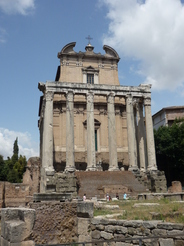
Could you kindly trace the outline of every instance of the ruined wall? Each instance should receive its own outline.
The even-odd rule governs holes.
[[[12,183],[8,182],[0,181],[0,208],[9,207],[13,207],[26,206],[32,199],[33,194],[39,192],[39,188],[40,170],[40,158],[36,157],[33,157],[28,160],[27,165],[26,171],[24,174],[23,179],[23,183]]]
[[[42,202],[38,203],[30,203],[31,208],[36,210],[36,219],[32,235],[32,240],[39,244],[58,244],[70,242],[77,242],[77,203],[71,202],[63,202],[65,203],[57,202]]]
[[[33,241],[29,239],[32,231],[35,220],[35,211],[31,209],[21,208],[8,208],[6,209],[2,209],[1,212],[1,230],[0,245],[3,246],[8,246],[12,245],[17,246],[33,246],[35,245]]]
[[[29,196],[33,196],[34,193],[39,193],[40,174],[41,161],[39,157],[30,157],[27,163],[26,171],[23,176],[23,184],[28,184],[29,186]]]
[[[78,222],[79,242],[95,240],[95,241],[102,240],[119,240],[119,242],[109,242],[108,245],[114,245],[118,246],[121,245],[125,246],[136,245],[140,245],[138,240],[134,238],[147,237],[161,237],[159,238],[147,239],[143,239],[142,245],[151,246],[159,246],[157,245],[163,246],[170,245],[175,246],[184,245],[184,240],[182,236],[183,234],[184,224],[165,223],[158,221],[131,221],[121,220],[115,221],[117,220],[93,219],[89,219],[79,218]],[[173,236],[177,234],[181,236]]]
[[[42,202],[38,203],[31,203],[30,206],[33,209],[17,208],[2,209],[1,234],[1,246],[13,245],[32,246],[36,244],[56,244],[78,242],[86,242],[95,241],[99,245],[98,241],[102,241],[113,240],[106,243],[110,246],[132,246],[140,245],[138,238],[142,238],[142,245],[149,246],[179,246],[184,245],[184,239],[183,234],[184,228],[184,224],[166,223],[159,221],[152,221],[132,220],[132,221],[108,219],[96,218],[91,218],[93,208],[92,203],[62,202]],[[145,239],[148,237],[152,237],[153,238]]]

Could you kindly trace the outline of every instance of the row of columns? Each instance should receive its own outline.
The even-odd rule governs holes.
[[[151,111],[151,98],[144,98],[145,117],[146,125],[146,137],[145,135],[143,113],[143,103],[138,101],[135,102],[131,95],[127,95],[126,100],[127,127],[128,137],[128,145],[129,167],[130,170],[138,170],[138,161],[139,163],[140,169],[157,170],[156,163],[153,129]],[[45,92],[45,108],[43,130],[43,138],[42,161],[42,167],[49,171],[54,171],[53,164],[53,100],[54,92]],[[70,172],[75,171],[74,144],[74,96],[73,91],[68,91],[66,94],[66,162],[66,170]],[[115,95],[112,91],[107,97],[108,123],[109,154],[109,171],[118,170],[116,135],[115,111],[114,106],[114,101]],[[94,127],[94,94],[90,91],[87,95],[87,170],[96,170],[95,144]],[[136,157],[139,156],[139,159]]]

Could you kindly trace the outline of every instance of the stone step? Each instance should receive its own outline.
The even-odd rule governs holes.
[[[75,173],[79,187],[78,190],[78,196],[82,198],[83,194],[86,193],[88,199],[89,198],[96,196],[99,198],[104,198],[105,194],[104,191],[109,190],[109,192],[108,192],[111,197],[115,197],[117,192],[121,200],[122,197],[123,199],[123,194],[125,190],[131,195],[137,195],[138,193],[145,192],[146,188],[141,184],[139,182],[135,177],[132,172],[128,171],[77,171]]]

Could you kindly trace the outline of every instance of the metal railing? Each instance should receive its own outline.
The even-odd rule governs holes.
[[[94,245],[98,246],[98,244],[102,245],[103,244],[110,245],[110,243],[115,242],[125,242],[127,243],[133,241],[139,243],[139,246],[142,246],[144,241],[149,240],[155,240],[153,241],[160,239],[167,239],[171,238],[172,239],[177,239],[175,238],[181,239],[181,236],[184,241],[184,239],[184,231],[183,233],[177,234],[168,235],[158,236],[139,237],[118,237],[117,239],[103,240],[93,240],[89,242],[75,242],[60,244],[35,244],[35,246],[78,246],[82,245],[83,246],[90,245]]]

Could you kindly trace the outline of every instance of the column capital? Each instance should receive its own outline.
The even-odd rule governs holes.
[[[90,91],[86,94],[87,103],[93,103],[94,97],[94,93]]]
[[[73,102],[74,97],[74,93],[73,90],[69,90],[66,94],[66,100],[69,102]]]
[[[151,97],[144,97],[144,105],[147,106],[151,106]]]
[[[52,101],[54,96],[54,92],[50,91],[46,91],[45,96],[45,100],[48,101]]]
[[[110,92],[107,96],[107,103],[113,103],[114,104],[115,93],[114,92]]]

